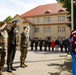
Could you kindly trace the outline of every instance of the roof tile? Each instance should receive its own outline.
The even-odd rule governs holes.
[[[30,10],[21,15],[23,17],[33,16],[36,15],[34,16],[38,15],[36,16],[40,15],[44,15],[47,11],[51,11],[50,14],[59,13],[59,10],[63,9],[61,5],[58,3],[52,3],[54,4],[50,4],[42,5],[38,6],[33,9]]]

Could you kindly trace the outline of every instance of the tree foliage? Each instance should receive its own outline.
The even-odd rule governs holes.
[[[70,22],[71,20],[71,0],[55,0],[63,5],[61,6],[67,9],[65,10],[68,11],[67,15],[69,16],[67,17]],[[76,0],[73,0],[74,4],[73,2],[73,16],[74,22],[73,25],[74,23],[74,28],[76,28]],[[68,25],[71,29],[71,24],[69,24]]]
[[[9,16],[2,22],[4,22],[8,23],[12,18],[13,17]]]

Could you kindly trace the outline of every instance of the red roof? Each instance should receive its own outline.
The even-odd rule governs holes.
[[[34,16],[43,15],[47,13],[52,14],[61,12],[59,11],[62,10],[64,11],[62,7],[59,3],[52,3],[54,4],[49,4],[37,6],[37,7],[33,9],[28,11],[29,12],[26,12],[20,16],[25,17]]]

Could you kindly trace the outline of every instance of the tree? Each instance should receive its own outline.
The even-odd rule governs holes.
[[[8,23],[12,18],[13,17],[9,16],[2,22],[4,22]]]
[[[71,20],[71,0],[55,0],[60,3],[61,3],[62,7],[66,8],[66,11],[69,11],[67,13],[68,17],[67,17],[70,22]],[[74,28],[76,28],[76,0],[72,0],[74,1],[73,6],[74,7],[73,12],[74,22],[73,25],[74,23]],[[71,29],[71,24],[69,24],[68,25]]]

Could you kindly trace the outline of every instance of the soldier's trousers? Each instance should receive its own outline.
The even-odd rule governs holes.
[[[20,59],[20,63],[23,64],[24,64],[25,60],[27,56],[27,47],[21,47],[20,50],[21,54]]]
[[[0,71],[1,71],[5,63],[5,59],[6,53],[5,51],[0,51]]]
[[[7,65],[9,65],[13,64],[13,61],[15,57],[16,49],[16,45],[8,45],[7,56]]]

